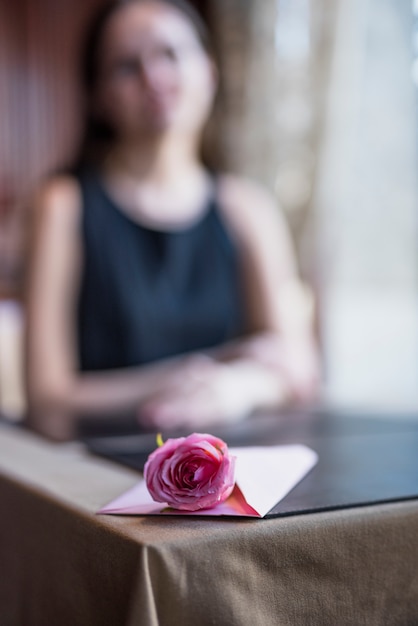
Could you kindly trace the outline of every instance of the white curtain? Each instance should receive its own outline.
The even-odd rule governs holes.
[[[326,119],[314,205],[316,255],[321,287],[321,323],[326,365],[328,398],[339,404],[367,407],[413,409],[418,406],[418,221],[416,88],[413,81],[413,40],[414,18],[410,0],[340,0],[326,112]]]

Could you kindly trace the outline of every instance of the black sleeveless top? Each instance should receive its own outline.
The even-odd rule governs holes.
[[[236,250],[222,222],[215,197],[211,197],[201,219],[181,230],[163,231],[141,226],[122,212],[106,192],[98,175],[91,171],[78,174],[83,200],[82,227],[83,255],[84,264],[78,310],[78,334],[80,365],[82,370],[102,370],[139,365],[183,353],[212,347],[239,336],[243,331],[243,301]]]

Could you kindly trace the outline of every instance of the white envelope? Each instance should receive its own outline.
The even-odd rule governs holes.
[[[294,445],[262,447],[229,448],[229,452],[236,457],[236,484],[232,493],[226,501],[212,508],[191,512],[172,509],[166,504],[153,501],[148,491],[144,480],[99,510],[98,514],[133,515],[143,515],[230,516],[263,517],[299,483],[314,466],[319,458],[316,453],[305,445]]]

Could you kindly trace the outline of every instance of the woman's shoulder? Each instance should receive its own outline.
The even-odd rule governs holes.
[[[224,217],[232,229],[239,236],[252,239],[259,234],[261,238],[268,231],[286,228],[281,210],[273,194],[260,184],[249,178],[228,174],[220,174],[218,178],[218,190],[219,204]]]
[[[48,176],[43,179],[38,186],[35,193],[36,200],[42,201],[42,204],[52,204],[65,202],[66,204],[78,202],[80,197],[80,185],[78,177],[72,173],[60,173]]]
[[[51,250],[53,255],[60,255],[62,250],[70,245],[75,247],[79,245],[80,237],[80,225],[82,218],[82,204],[80,187],[74,175],[64,174],[52,175],[40,182],[34,193],[29,227],[28,231],[34,251],[42,249]]]
[[[46,177],[39,185],[34,194],[34,207],[35,213],[39,219],[44,220],[54,219],[67,220],[78,220],[81,209],[81,191],[79,182],[76,176],[72,174],[62,173]]]
[[[264,186],[249,178],[227,173],[218,174],[218,187],[222,199],[230,210],[238,205],[246,207],[251,206],[256,202],[261,204],[264,210],[271,209],[274,203],[272,194],[268,192]]]

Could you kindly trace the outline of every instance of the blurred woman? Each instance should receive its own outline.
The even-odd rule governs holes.
[[[297,275],[293,251],[286,225],[270,197],[254,183],[228,175],[210,172],[201,162],[201,140],[217,88],[217,73],[206,30],[195,11],[182,0],[134,0],[106,5],[92,26],[84,60],[84,84],[86,96],[86,132],[79,161],[73,173],[50,178],[38,193],[28,295],[27,380],[30,424],[51,438],[64,439],[76,436],[80,416],[100,417],[134,411],[144,429],[200,428],[222,420],[237,420],[257,409],[312,398],[317,386],[317,360],[306,304]]]

